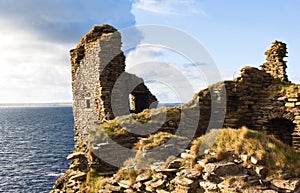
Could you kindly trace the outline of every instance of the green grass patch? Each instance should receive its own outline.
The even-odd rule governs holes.
[[[104,188],[104,183],[103,181],[104,177],[100,176],[99,175],[97,171],[93,169],[92,169],[88,172],[86,182],[84,184],[86,188],[86,192],[89,193],[97,193],[98,191],[99,190]]]

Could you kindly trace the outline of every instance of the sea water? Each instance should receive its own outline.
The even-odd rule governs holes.
[[[65,157],[74,149],[73,116],[71,107],[0,107],[0,192],[7,193],[11,192],[20,193],[40,193],[49,192],[52,188],[57,178],[65,172],[69,164]],[[173,107],[181,103],[170,103],[168,104],[159,104],[159,107]]]
[[[68,168],[68,162],[65,157],[74,149],[73,140],[74,135],[73,130],[73,116],[71,107],[1,107],[0,110],[0,192],[9,193],[7,192],[26,193],[40,193],[49,192],[54,184],[56,179]]]

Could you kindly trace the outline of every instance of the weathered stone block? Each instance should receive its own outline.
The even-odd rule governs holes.
[[[223,162],[225,163],[219,162],[215,162],[217,163],[207,163],[204,168],[204,172],[209,173],[213,173],[219,176],[228,176],[237,174],[241,172],[239,166],[237,164],[230,162]]]
[[[285,107],[291,107],[289,108],[295,107],[295,103],[293,102],[287,102],[286,104],[285,102]]]

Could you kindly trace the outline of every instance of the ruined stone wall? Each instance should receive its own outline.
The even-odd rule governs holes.
[[[241,75],[232,81],[226,81],[211,86],[211,87],[196,94],[193,100],[198,101],[200,108],[200,116],[198,130],[198,135],[205,133],[211,122],[222,122],[222,116],[220,120],[214,120],[212,115],[216,113],[220,113],[220,109],[212,109],[211,99],[220,86],[224,83],[225,89],[223,95],[226,96],[226,114],[223,127],[239,128],[242,126],[246,126],[251,129],[264,131],[275,136],[287,144],[293,146],[296,150],[300,151],[300,105],[299,101],[300,93],[299,85],[291,84],[288,80],[286,73],[286,63],[283,59],[286,55],[286,44],[278,41],[273,41],[270,49],[266,51],[267,58],[265,63],[262,66],[262,70],[251,67],[244,67],[241,71]]]
[[[199,129],[199,134],[204,134],[209,126],[210,121],[212,126],[209,127],[214,127],[214,125],[226,127],[238,128],[242,126],[250,127],[253,129],[261,129],[261,125],[259,124],[260,118],[258,117],[262,117],[263,112],[260,111],[260,106],[264,101],[268,94],[263,91],[272,83],[272,77],[268,74],[255,68],[249,67],[244,67],[241,71],[241,73],[239,77],[232,81],[225,81],[211,86],[211,87],[199,92],[195,95],[193,100],[198,102],[200,110]],[[223,92],[221,100],[226,100],[225,105],[221,106],[222,109],[215,109],[215,107],[212,107],[211,99],[219,92]],[[216,114],[222,114],[222,111],[224,111],[224,116],[218,117],[211,115]],[[225,90],[220,90],[221,87],[225,88]],[[212,124],[215,122],[221,124]]]
[[[97,108],[98,112],[100,112],[99,116],[99,120],[108,119],[106,120],[113,119],[114,117],[111,107],[111,98],[112,90],[116,81],[119,77],[125,70],[125,57],[122,51],[120,50],[121,46],[121,37],[118,32],[114,32],[114,34],[109,35],[108,33],[105,37],[101,38],[100,43],[101,49],[98,55],[100,59],[100,66],[99,70],[100,72],[99,83],[101,90],[97,96]]]
[[[287,127],[285,131],[282,132],[288,133],[292,135],[292,141],[291,145],[297,150],[300,151],[300,85],[293,85],[289,87],[287,87],[286,93],[282,97],[278,97],[277,100],[284,104],[284,107],[279,108],[275,109],[275,107],[271,112],[268,117],[270,121],[270,119],[279,118],[283,118],[292,121],[294,128],[294,130],[289,131]]]
[[[266,72],[270,74],[276,79],[278,79],[282,81],[288,81],[288,78],[286,72],[287,64],[286,66],[286,61],[284,61],[284,58],[287,57],[287,48],[285,43],[278,41],[274,40],[276,41],[273,41],[270,49],[265,52],[266,58],[266,62],[262,65],[262,69]]]
[[[100,59],[101,58],[97,57],[101,49],[99,41],[95,41],[93,42],[84,44],[84,54],[83,58],[79,62],[77,70],[72,74],[73,78],[72,86],[73,94],[73,106],[75,137],[75,141],[80,141],[84,139],[87,135],[88,129],[92,127],[94,121],[98,119],[98,113],[95,105],[92,101],[97,101],[93,92],[95,89],[97,84],[99,84],[99,69]],[[87,106],[86,102],[89,102],[89,107]]]
[[[150,93],[149,89],[145,85],[143,79],[136,76],[136,75],[125,72],[119,78],[115,83],[112,93],[111,104],[113,110],[115,114],[115,116],[119,116],[124,115],[131,113],[138,113],[144,110],[144,109],[156,107],[157,103],[157,100],[155,96]]]
[[[107,25],[96,26],[85,35],[75,49],[70,51],[72,67],[72,75],[73,105],[75,132],[76,146],[84,146],[87,140],[86,138],[90,129],[95,126],[95,121],[106,121],[112,119],[116,116],[122,115],[130,113],[129,104],[129,94],[139,92],[144,95],[139,101],[144,101],[135,112],[139,112],[149,107],[153,102],[157,101],[156,97],[152,95],[148,88],[144,85],[144,80],[135,76],[125,72],[125,57],[121,49],[121,35],[114,27]]]
[[[223,120],[212,120],[212,113],[219,113],[219,109],[211,109],[211,95],[215,92],[216,88],[222,84],[225,86],[226,106],[226,113],[223,127],[239,128],[243,126],[246,126],[251,129],[264,131],[275,136],[287,144],[293,146],[296,150],[300,151],[300,102],[300,89],[299,85],[294,85],[287,83],[279,82],[268,73],[253,67],[244,67],[239,77],[232,81],[227,81],[214,85],[209,89],[201,91],[195,95],[193,100],[198,101],[200,108],[200,116],[198,128],[198,135],[205,133],[209,125],[209,122],[220,121]],[[284,88],[290,89],[285,92]]]

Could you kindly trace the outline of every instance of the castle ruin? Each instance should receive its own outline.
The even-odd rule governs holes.
[[[70,50],[72,69],[72,75],[73,105],[75,132],[75,140],[81,143],[85,143],[88,132],[94,125],[94,121],[105,121],[113,119],[113,117],[131,113],[137,113],[147,108],[151,105],[155,107],[157,100],[145,85],[142,79],[134,75],[125,72],[125,58],[124,54],[121,50],[121,35],[116,29],[108,25],[96,26],[85,35],[75,49]],[[113,92],[115,97],[111,97]],[[115,111],[112,110],[115,106]]]
[[[145,85],[142,79],[134,75],[125,72],[125,57],[121,49],[121,35],[116,29],[108,25],[96,26],[84,36],[75,49],[71,50],[72,76],[72,84],[74,104],[73,107],[75,122],[75,133],[77,141],[85,143],[89,129],[94,126],[96,121],[104,121],[113,119],[114,117],[131,113],[138,113],[157,103],[157,99],[149,90]],[[300,97],[297,84],[294,86],[294,90],[280,91],[291,84],[288,79],[286,72],[287,65],[284,59],[287,55],[287,51],[286,44],[279,41],[273,41],[270,49],[265,52],[266,56],[266,62],[261,66],[262,70],[252,67],[244,67],[241,71],[241,75],[232,81],[223,81],[226,89],[226,113],[223,126],[226,127],[238,128],[244,126],[257,130],[264,130],[269,133],[275,135],[286,143],[293,146],[296,149],[300,150]],[[195,95],[193,101],[197,100],[201,110],[199,121],[198,135],[205,133],[212,113],[211,108],[211,96],[212,92],[207,89]]]
[[[86,156],[90,150],[86,145],[88,132],[95,126],[95,121],[99,125],[118,116],[133,113],[138,113],[157,104],[157,99],[148,89],[141,78],[125,72],[125,57],[121,49],[121,35],[116,29],[108,25],[96,26],[84,36],[75,49],[71,50],[73,103],[76,148],[75,152],[67,157],[72,161],[69,171],[57,181],[53,192],[59,192],[63,189],[72,192],[80,192],[78,187],[86,178],[87,172],[93,169],[100,173],[107,172],[115,173],[117,168],[97,158]],[[164,123],[155,133],[162,131],[174,134],[178,128],[179,123],[184,127],[188,128],[191,122],[198,122],[196,132],[192,133],[194,138],[198,137],[206,133],[213,115],[217,114],[226,109],[225,116],[220,120],[212,120],[212,122],[221,123],[221,127],[239,128],[245,126],[253,130],[261,131],[274,136],[300,152],[300,85],[294,84],[289,81],[286,72],[287,65],[284,59],[287,55],[286,43],[278,41],[273,41],[270,49],[266,51],[266,62],[262,64],[261,69],[247,66],[241,69],[240,75],[233,80],[215,84],[195,94],[192,100],[181,108],[189,108],[191,104],[198,104],[201,112],[186,111],[184,115],[189,121],[183,123],[180,119],[180,108],[175,107],[173,112],[178,112],[179,116],[167,117]],[[118,136],[116,142],[124,147],[131,148],[142,136],[127,132],[126,134]],[[123,155],[108,144],[95,144],[103,149],[105,153],[114,160]],[[225,109],[212,109],[212,100],[216,95],[224,97],[220,99],[226,101]],[[224,86],[224,91],[218,89]],[[73,185],[68,187],[68,183]]]

